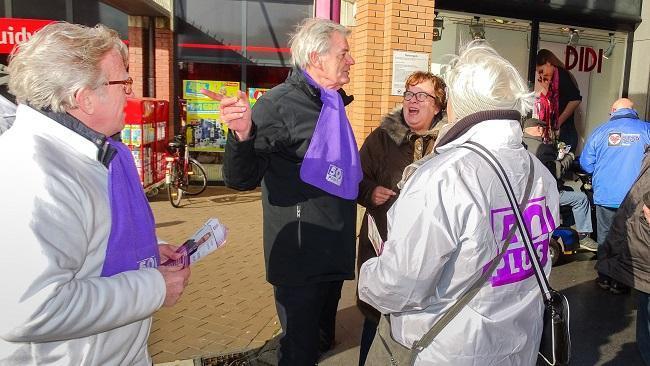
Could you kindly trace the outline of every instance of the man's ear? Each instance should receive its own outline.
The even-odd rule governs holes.
[[[315,67],[320,68],[322,63],[321,62],[320,55],[316,52],[314,51],[309,54],[309,58],[310,64],[314,66]]]
[[[90,88],[83,88],[79,89],[75,95],[75,100],[78,108],[84,113],[89,115],[94,112],[95,102],[94,93]]]

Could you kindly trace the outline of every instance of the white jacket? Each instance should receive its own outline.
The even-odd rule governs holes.
[[[3,248],[0,262],[0,365],[151,365],[147,344],[152,313],[162,305],[165,295],[165,285],[161,274],[155,269],[129,271],[110,277],[100,277],[111,225],[111,219],[107,188],[107,169],[97,160],[98,148],[89,140],[25,105],[19,105],[14,126],[0,137],[0,171],[4,172],[0,184],[0,192],[4,192],[0,212],[0,242]]]
[[[517,196],[520,201],[529,175],[529,154],[522,145],[522,134],[518,121],[490,120],[475,125],[456,140],[438,148],[439,154],[423,164],[407,182],[398,199],[388,213],[388,237],[381,255],[366,262],[359,271],[359,298],[386,314],[390,312],[393,338],[409,347],[423,336],[449,307],[479,278],[483,270],[497,254],[505,235],[504,221],[508,221],[511,209],[502,186],[492,168],[477,154],[457,146],[468,140],[480,143],[493,153],[502,164]],[[541,293],[523,248],[523,242],[516,237],[492,277],[472,300],[418,357],[417,365],[534,365],[540,340],[543,315],[543,305]],[[559,199],[555,180],[539,160],[534,158],[535,178],[526,213],[531,224],[533,240],[540,248],[546,274],[550,273],[551,264],[548,255],[548,240],[558,221]]]
[[[11,127],[14,121],[16,112],[16,105],[4,97],[5,96],[0,95],[0,136],[7,130]]]

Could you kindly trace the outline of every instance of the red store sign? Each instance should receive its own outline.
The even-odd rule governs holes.
[[[55,21],[52,20],[24,19],[14,18],[0,18],[0,54],[9,54],[15,46],[27,40],[37,31],[46,25]]]

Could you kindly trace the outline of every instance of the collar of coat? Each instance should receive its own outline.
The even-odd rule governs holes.
[[[309,84],[303,74],[302,70],[298,68],[294,68],[290,71],[285,83],[293,85],[307,93],[311,98],[316,99],[320,102],[320,90],[310,85]],[[345,106],[349,105],[354,99],[354,96],[350,95],[347,95],[343,88],[337,90],[341,96]]]
[[[445,134],[439,138],[435,148],[437,153],[437,149],[457,139],[463,135],[476,125],[487,120],[521,120],[521,115],[518,111],[512,110],[492,110],[490,111],[483,111],[471,114],[453,124]]]
[[[398,145],[400,145],[407,142],[407,138],[411,132],[404,118],[402,106],[398,106],[390,112],[383,116],[382,120],[379,127],[387,133],[391,139]],[[436,128],[436,127],[444,125],[446,120],[446,115],[444,112],[440,112],[435,116],[431,126],[430,131]]]
[[[50,109],[43,110],[35,108],[32,108],[35,110],[79,135],[91,142],[98,148],[97,160],[103,164],[107,168],[117,152],[116,149],[109,144],[106,136],[90,128],[78,119],[67,113],[61,113],[55,112]]]

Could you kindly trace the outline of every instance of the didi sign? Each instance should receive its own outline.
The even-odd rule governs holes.
[[[565,54],[565,65],[567,70],[571,70],[577,67],[578,71],[585,72],[591,72],[595,69],[597,73],[601,73],[603,60],[603,49],[599,49],[597,53],[592,47],[581,46],[577,48],[567,44]]]

